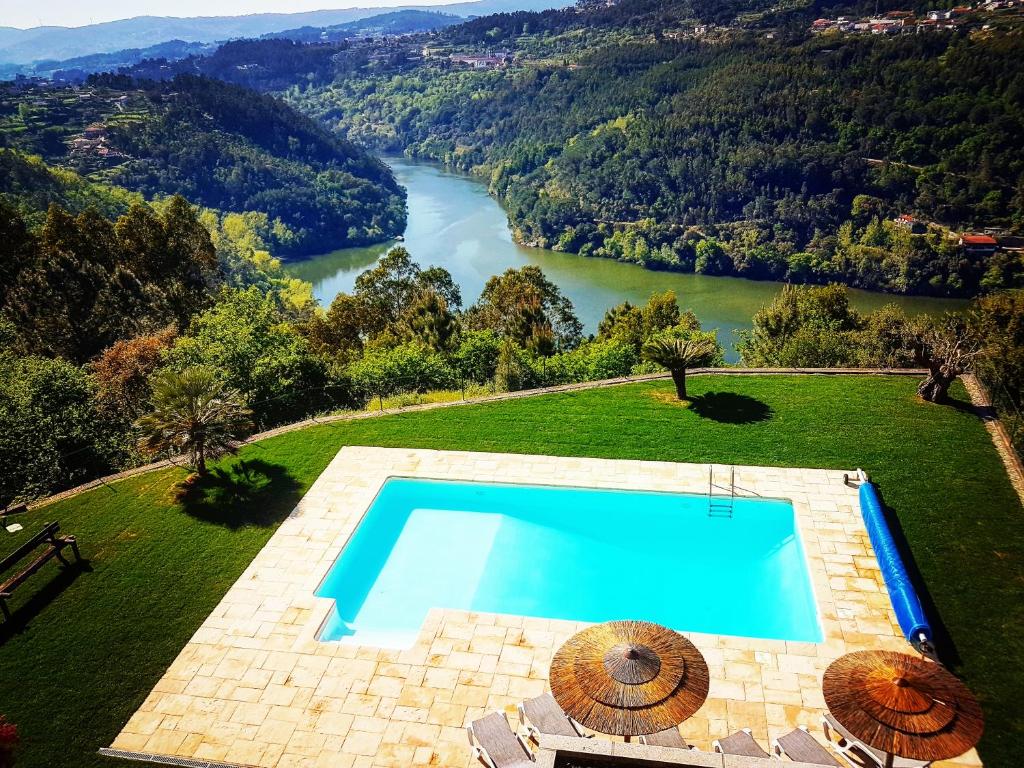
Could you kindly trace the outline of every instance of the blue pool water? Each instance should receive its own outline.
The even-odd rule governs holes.
[[[792,506],[787,501],[737,499],[732,518],[709,516],[707,497],[679,494],[434,481],[392,478],[384,486],[316,593],[335,600],[335,608],[321,631],[321,640],[339,640],[386,647],[411,646],[429,610],[435,607],[591,622],[624,619],[646,619],[682,631],[814,642],[822,641],[814,598]]]

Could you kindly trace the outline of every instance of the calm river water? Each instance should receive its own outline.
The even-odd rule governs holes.
[[[436,165],[414,162],[401,158],[386,158],[401,184],[407,187],[409,215],[404,244],[420,266],[441,266],[448,270],[461,287],[464,305],[474,303],[489,276],[534,263],[571,299],[587,333],[593,333],[607,308],[626,300],[642,305],[652,293],[674,289],[684,309],[693,309],[705,329],[717,329],[730,359],[735,359],[736,330],[750,328],[753,314],[779,292],[783,284],[734,278],[651,271],[624,263],[519,246],[512,241],[504,210],[487,192],[485,186],[472,178],[444,171]],[[388,243],[365,248],[341,250],[287,264],[289,272],[313,284],[315,296],[325,308],[339,292],[351,292],[357,275],[374,265],[394,244]],[[871,310],[893,301],[910,313],[937,312],[962,306],[963,301],[917,297],[901,297],[850,289],[852,301],[860,310]]]

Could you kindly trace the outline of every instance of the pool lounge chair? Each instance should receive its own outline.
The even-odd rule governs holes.
[[[809,732],[806,727],[800,726],[789,733],[776,739],[772,743],[772,749],[775,755],[780,758],[784,756],[793,761],[837,768],[844,768],[844,764],[837,760],[835,756],[819,743]]]
[[[676,726],[656,733],[640,737],[643,744],[654,746],[658,746],[685,749],[694,749],[687,743]]]
[[[845,757],[861,765],[867,764],[876,765],[880,768],[884,768],[886,759],[886,753],[865,744],[856,738],[832,717],[828,712],[822,716],[822,726],[826,739]],[[931,765],[930,761],[909,760],[898,756],[894,758],[893,768],[926,768]],[[837,738],[833,741],[833,732]]]
[[[712,744],[714,751],[718,753],[759,758],[770,758],[769,753],[764,750],[752,736],[750,729],[744,729],[720,740],[715,740]]]
[[[490,768],[532,768],[535,758],[526,741],[521,735],[513,731],[504,713],[494,712],[472,723],[467,728],[473,758],[478,759]]]
[[[518,707],[520,721],[528,737],[538,741],[541,734],[557,736],[578,737],[585,736],[583,729],[564,712],[549,692],[538,697],[521,702]]]

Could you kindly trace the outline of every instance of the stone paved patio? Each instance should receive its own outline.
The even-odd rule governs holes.
[[[312,595],[384,482],[392,476],[706,493],[708,465],[354,447],[341,451],[199,629],[113,743],[112,749],[273,768],[292,766],[368,767],[466,766],[470,763],[464,725],[491,710],[506,710],[515,725],[515,704],[547,690],[548,667],[554,652],[582,623],[436,609],[429,615],[413,648],[399,651],[317,641],[316,635],[333,602]],[[859,513],[856,490],[843,484],[843,470],[736,467],[738,493],[792,500],[809,564],[825,641],[813,644],[687,633],[707,659],[711,676],[710,696],[699,712],[681,727],[688,741],[707,751],[713,739],[747,727],[766,748],[771,739],[802,723],[816,733],[823,707],[820,676],[831,661],[848,651],[880,648],[907,651]],[[975,752],[947,765],[980,765]]]

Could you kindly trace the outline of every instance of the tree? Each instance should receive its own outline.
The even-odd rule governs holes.
[[[948,315],[938,320],[927,318],[917,321],[911,344],[918,362],[928,368],[930,375],[918,386],[918,394],[927,402],[941,403],[948,401],[948,389],[957,377],[971,370],[974,362],[981,350],[981,339],[963,316]]]
[[[1024,390],[1024,291],[1008,291],[981,298],[971,318],[972,324],[984,343],[982,354],[978,361],[979,373],[992,382],[998,381],[1003,389],[1010,393],[1019,408]]]
[[[655,293],[650,296],[646,305],[642,308],[643,330],[645,338],[657,333],[678,325],[682,320],[677,298],[675,291],[669,290],[662,293]]]
[[[620,340],[633,346],[637,349],[641,349],[644,339],[644,321],[642,308],[635,306],[628,300],[607,310],[599,324],[597,338],[601,340]]]
[[[208,304],[218,278],[216,257],[210,237],[186,201],[177,196],[162,204],[165,209],[159,217],[149,205],[135,204],[114,225],[92,208],[76,216],[56,205],[51,205],[37,239],[25,237],[17,220],[2,220],[6,214],[0,210],[0,234],[10,238],[10,245],[0,245],[0,267],[6,273],[0,284],[3,313],[16,324],[21,348],[83,363],[114,343],[171,324],[183,329],[192,315]]]
[[[117,342],[102,353],[98,359],[90,365],[93,379],[97,386],[96,400],[98,405],[113,418],[127,418],[130,422],[148,408],[150,392],[149,378],[159,367],[174,338],[174,331],[172,327],[156,334],[147,335]]]
[[[46,495],[111,471],[124,461],[123,437],[110,422],[102,417],[96,406],[94,384],[84,370],[64,360],[33,356],[19,357],[0,351],[0,493],[0,507],[15,498],[29,499]]]
[[[366,339],[387,333],[399,339],[404,335],[403,321],[413,305],[421,301],[424,295],[433,294],[443,302],[447,313],[456,312],[461,305],[460,291],[450,274],[442,268],[434,267],[423,270],[413,261],[409,252],[404,247],[396,247],[387,253],[374,268],[362,273],[356,278],[354,298],[364,305],[359,318],[362,323],[361,333]]]
[[[863,326],[864,320],[850,305],[847,290],[841,285],[824,286],[786,286],[769,305],[758,311],[753,318],[753,329],[743,334],[738,347],[743,363],[750,366],[783,367],[830,367],[856,364],[857,333]]]
[[[631,345],[638,355],[641,351],[643,344],[654,335],[684,323],[690,330],[699,330],[699,324],[691,311],[684,315],[680,312],[675,291],[669,290],[663,293],[653,293],[644,307],[636,307],[627,301],[608,310],[598,326],[597,340],[616,340]]]
[[[1020,446],[1024,433],[1024,426],[1021,422],[1020,414],[1024,409],[1024,291],[1008,291],[981,298],[971,317],[971,322],[983,342],[982,352],[977,358],[975,372],[986,385],[1000,413],[1006,427],[1011,431],[1015,445]]]
[[[478,301],[467,313],[467,322],[471,327],[493,330],[511,339],[521,346],[525,346],[539,328],[539,335],[546,335],[545,326],[549,327],[557,349],[570,349],[578,345],[582,336],[582,325],[575,314],[571,301],[562,295],[558,287],[548,280],[537,266],[529,265],[518,270],[510,269],[501,275],[492,277],[488,280]]]
[[[448,351],[459,328],[458,320],[448,309],[448,305],[443,297],[430,289],[420,295],[404,313],[403,320],[407,337],[421,342],[436,351]]]
[[[374,324],[372,331],[380,331],[387,326],[398,322],[403,312],[411,303],[419,289],[418,281],[422,270],[412,259],[408,250],[403,247],[396,247],[387,253],[375,267],[360,274],[355,281],[355,294],[368,305],[369,313],[368,320]]]
[[[863,329],[854,335],[858,346],[858,364],[865,367],[902,368],[912,367],[915,362],[914,353],[910,343],[912,322],[898,305],[888,304],[866,315]]]
[[[207,461],[235,451],[238,439],[252,427],[251,412],[242,404],[240,392],[223,385],[213,369],[196,365],[177,372],[168,368],[155,375],[152,385],[153,411],[137,420],[137,425],[143,435],[139,447],[150,454],[163,453],[184,454],[190,464],[201,477],[207,473]]]
[[[703,274],[716,275],[728,274],[732,269],[732,264],[728,255],[717,241],[710,239],[704,239],[697,243],[696,250],[695,272]]]
[[[298,418],[347,400],[347,392],[338,389],[325,360],[314,353],[309,344],[288,321],[288,315],[277,295],[265,295],[254,287],[243,291],[224,291],[212,308],[196,316],[185,335],[179,337],[167,356],[167,365],[179,371],[198,365],[209,366],[219,372],[227,386],[239,391],[261,424],[280,423]]]
[[[669,370],[676,388],[678,400],[687,400],[686,381],[686,368],[710,364],[719,352],[718,346],[713,339],[705,336],[695,336],[688,338],[676,338],[666,335],[660,335],[645,343],[642,353],[644,358]]]
[[[476,331],[470,330],[462,332],[454,357],[454,363],[458,373],[463,380],[481,384],[489,381],[494,377],[502,342],[498,334],[491,330]]]
[[[0,308],[5,303],[7,294],[16,281],[20,272],[31,263],[37,245],[25,222],[16,209],[0,195]]]
[[[510,339],[505,339],[500,346],[495,373],[495,384],[497,389],[503,391],[517,391],[525,389],[529,386],[531,380],[529,363],[525,351]]]
[[[339,293],[333,300],[326,314],[313,314],[301,328],[303,334],[310,344],[318,353],[351,357],[362,353],[367,329],[370,324],[367,304],[359,298],[345,293]]]

